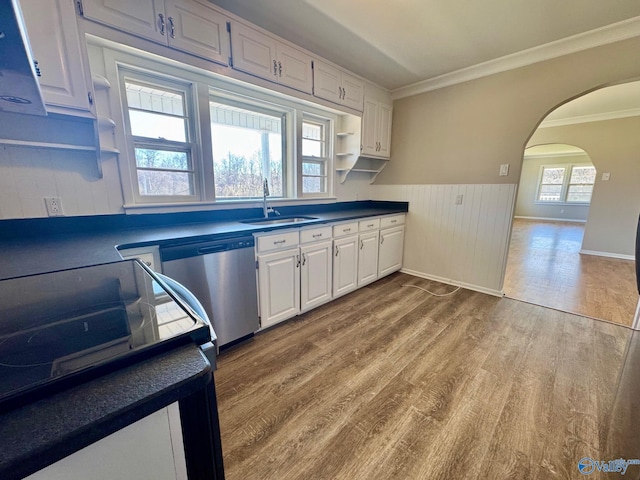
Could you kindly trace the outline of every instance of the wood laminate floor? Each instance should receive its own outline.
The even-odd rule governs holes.
[[[439,298],[402,284],[420,285],[441,294],[453,287],[398,273],[257,335],[254,339],[220,355],[216,378],[226,475],[228,480],[359,479],[584,479],[577,466],[583,456],[599,460],[640,458],[640,388],[640,342],[630,329],[513,300],[502,299],[463,289],[450,296]],[[640,479],[640,465],[630,465],[624,478]],[[616,478],[620,474],[595,472],[586,478]]]
[[[584,230],[584,224],[560,222],[543,222],[520,219],[514,220],[504,285],[504,291],[508,297],[628,326],[632,324],[638,298],[633,261],[580,254]]]

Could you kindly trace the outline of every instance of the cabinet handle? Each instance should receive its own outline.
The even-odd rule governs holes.
[[[324,235],[321,233],[317,234],[313,234],[312,237],[313,238],[320,238]]]
[[[282,77],[282,66],[280,61],[278,61],[278,71],[279,77]]]
[[[304,266],[306,263],[306,256],[303,252],[302,257],[302,265]]]
[[[273,70],[274,75],[278,76],[277,75],[277,63],[275,59],[273,61],[273,66],[274,72]]]
[[[165,22],[164,15],[161,13],[158,14],[159,20],[160,29],[160,33],[163,37],[165,34]]]
[[[390,223],[397,223],[397,220],[391,220]]]
[[[364,246],[363,241],[364,240],[360,240],[360,249],[362,250]]]
[[[93,105],[94,101],[93,97],[92,92],[88,92],[88,99],[89,105]]]
[[[342,99],[344,100],[346,97],[346,88],[343,88],[343,94]]]
[[[278,245],[285,244],[286,242],[286,240],[282,239],[284,240],[274,241],[273,243],[274,245]]]
[[[300,255],[296,255],[296,268],[299,268],[300,266]]]
[[[343,97],[344,89],[341,87],[339,87],[339,98],[342,99],[343,99]]]
[[[169,28],[169,33],[171,38],[175,38],[175,31],[173,18],[170,16],[169,18],[168,16]]]
[[[367,228],[371,228],[375,226],[375,224],[369,224],[368,223]]]
[[[36,60],[33,61],[34,65],[34,68],[37,76],[40,77],[42,76],[40,67],[39,66],[39,62]]]
[[[338,257],[339,252],[339,248],[336,244],[335,249],[335,256]]]
[[[347,228],[343,229],[343,232],[346,233],[351,231],[351,228]]]
[[[384,242],[384,236],[381,235],[380,238],[380,244],[382,245]]]

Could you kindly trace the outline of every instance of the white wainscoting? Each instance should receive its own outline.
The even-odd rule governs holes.
[[[409,209],[406,225],[403,272],[495,295],[502,295],[502,287],[510,236],[517,185],[513,184],[470,184],[466,185],[373,185],[371,189],[372,200],[409,201]],[[462,204],[456,206],[456,197],[462,194]]]

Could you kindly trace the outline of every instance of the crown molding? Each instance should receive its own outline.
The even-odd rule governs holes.
[[[574,117],[564,118],[553,120],[546,120],[541,123],[538,128],[546,128],[564,126],[576,124],[611,120],[636,116],[640,116],[640,108],[634,108],[620,111],[608,112]]]
[[[640,15],[629,19],[542,45],[438,76],[390,91],[394,100],[415,95],[490,75],[526,66],[565,55],[635,37],[640,36]]]

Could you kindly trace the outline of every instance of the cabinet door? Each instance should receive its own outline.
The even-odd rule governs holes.
[[[41,73],[39,82],[45,102],[49,111],[56,111],[56,107],[89,112],[92,108],[89,99],[89,90],[85,79],[83,58],[76,18],[74,3],[70,0],[52,0],[45,2],[38,0],[21,0],[21,6],[34,56],[34,60],[38,62]],[[73,113],[66,111],[58,111],[57,113]]]
[[[378,106],[377,122],[378,142],[379,142],[378,155],[382,157],[388,158],[390,157],[392,110],[392,106],[387,104],[380,103]]]
[[[227,31],[226,18],[208,5],[191,0],[167,0],[165,4],[168,42],[170,46],[220,64],[228,65],[230,50],[229,37]]]
[[[313,92],[314,96],[328,100],[337,103],[341,103],[341,98],[342,81],[341,72],[337,69],[320,61],[314,60],[313,67]]]
[[[284,44],[277,44],[278,82],[282,84],[303,92],[312,93],[313,86],[311,57],[306,54]]]
[[[356,235],[334,240],[333,263],[333,296],[337,297],[352,291],[356,289],[358,285],[357,279],[358,273],[358,247],[359,243],[357,234]]]
[[[377,145],[378,109],[378,103],[374,100],[365,97],[362,121],[362,153],[366,155],[378,156]]]
[[[301,299],[300,304],[301,312],[318,306],[331,300],[332,296],[332,258],[331,254],[332,248],[332,241],[326,241],[305,246],[300,248],[301,260]]]
[[[273,81],[277,81],[276,41],[267,36],[247,27],[241,23],[231,22],[231,44],[233,63],[233,68],[248,73]]]
[[[380,230],[380,240],[378,266],[378,278],[389,274],[398,270],[402,267],[404,238],[404,227],[397,227],[389,229]]]
[[[300,310],[300,253],[298,248],[274,253],[258,256],[258,272],[261,324],[263,328],[295,316]]]
[[[358,268],[358,287],[372,282],[377,279],[378,265],[378,251],[379,231],[375,231],[359,235]]]
[[[346,106],[361,112],[363,109],[364,85],[362,81],[354,77],[343,72],[342,75],[342,82],[343,94],[341,103]]]
[[[166,18],[164,10],[164,0],[83,0],[83,16],[87,18],[153,41],[166,44]]]

